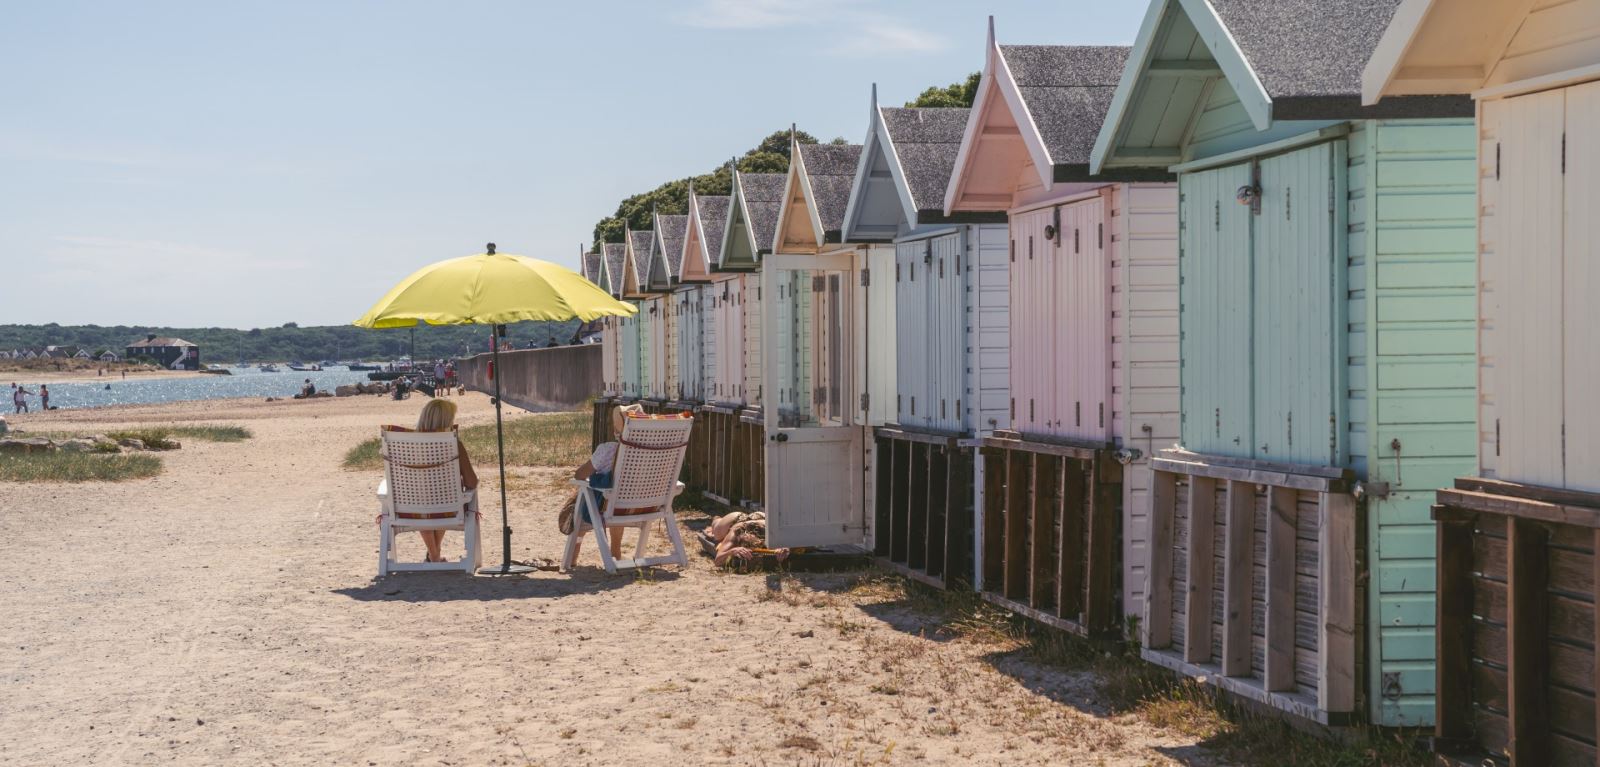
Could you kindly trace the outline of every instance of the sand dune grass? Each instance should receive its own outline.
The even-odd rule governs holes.
[[[522,416],[505,422],[506,461],[508,465],[544,467],[576,467],[589,458],[591,415],[587,412],[564,412]],[[460,435],[475,464],[486,465],[497,453],[496,427],[493,423],[470,426],[462,429]],[[354,471],[370,470],[382,467],[378,438],[373,437],[351,448],[343,459],[343,468]]]

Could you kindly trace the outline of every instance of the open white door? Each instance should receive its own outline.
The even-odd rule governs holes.
[[[766,439],[766,507],[769,545],[777,547],[860,545],[864,540],[862,429],[855,422],[856,408],[850,405],[855,377],[847,367],[854,363],[853,300],[855,265],[849,253],[819,255],[773,255],[763,258],[762,273],[764,347],[770,356],[763,370],[765,392],[788,392],[788,396],[768,398],[763,408]]]

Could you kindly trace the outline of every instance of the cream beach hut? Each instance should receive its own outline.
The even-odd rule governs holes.
[[[843,242],[843,221],[863,148],[858,145],[799,144],[791,138],[791,159],[771,248],[760,267],[763,298],[764,403],[766,500],[769,539],[776,545],[862,546],[868,542],[867,507],[864,488],[870,425],[882,421],[887,408],[864,397],[876,375],[892,375],[892,364],[878,364],[889,356],[869,351],[868,316],[893,316],[893,286],[870,276],[892,271],[893,247],[887,244],[857,245]]]
[[[685,329],[692,330],[697,340],[699,336],[698,325],[691,317],[685,328],[682,304],[694,290],[680,285],[679,274],[681,270],[688,216],[653,213],[653,236],[646,288],[658,296],[660,337],[658,370],[660,374],[651,398],[665,402],[681,404],[684,399],[680,360],[681,336]],[[694,362],[697,367],[699,360],[698,349],[694,349]]]
[[[942,204],[971,110],[882,107],[874,86],[867,133],[844,219],[843,240],[852,243],[880,243],[894,246],[893,268],[868,273],[866,280],[893,290],[893,313],[878,312],[866,318],[862,338],[873,370],[866,395],[869,409],[881,410],[872,445],[872,544],[875,557],[887,567],[936,586],[973,582],[974,448],[969,440],[1008,426],[1007,230],[1003,211],[946,216]]]
[[[1431,724],[1435,681],[1433,488],[1471,469],[1473,449],[1474,216],[1476,152],[1470,101],[1455,97],[1397,97],[1369,107],[1361,104],[1361,74],[1399,0],[1156,0],[1150,5],[1091,159],[1094,171],[1159,167],[1177,172],[1180,192],[1179,445],[1153,458],[1143,656],[1241,696],[1318,722],[1367,721],[1385,725]]]
[[[743,173],[733,167],[731,189],[719,248],[707,252],[713,255],[712,278],[721,289],[714,293],[716,337],[715,366],[708,375],[710,390],[705,407],[712,454],[707,475],[707,495],[731,506],[760,505],[765,499],[765,432],[762,422],[762,290],[758,268],[770,251],[783,194],[785,175]]]
[[[1595,194],[1600,165],[1600,2],[1422,2],[1402,1],[1363,73],[1362,96],[1369,105],[1407,97],[1471,95],[1476,102],[1477,270],[1464,258],[1412,265],[1408,273],[1427,272],[1431,282],[1476,287],[1476,345],[1468,329],[1432,341],[1468,368],[1476,350],[1477,399],[1449,402],[1459,421],[1475,415],[1475,457],[1440,468],[1462,470],[1452,483],[1442,471],[1423,476],[1446,487],[1435,498],[1437,570],[1418,574],[1437,584],[1435,702],[1437,747],[1474,764],[1494,755],[1520,765],[1596,763],[1595,666],[1595,555],[1600,541],[1600,411],[1591,400],[1600,373],[1600,346],[1593,333],[1600,320],[1594,297],[1600,290]],[[1418,524],[1427,488],[1418,485]]]
[[[661,297],[649,289],[647,278],[654,239],[652,231],[636,231],[626,227],[624,235],[626,254],[624,268],[623,298],[635,302],[639,312],[624,322],[624,360],[636,374],[626,382],[630,385],[623,395],[636,399],[660,400],[657,387],[664,375],[662,348],[664,341],[662,336]]]
[[[692,330],[680,331],[679,366],[683,400],[701,404],[713,401],[712,389],[719,363],[719,331],[723,309],[721,304],[730,292],[730,284],[738,278],[713,272],[714,259],[720,251],[728,215],[729,195],[699,195],[691,183],[688,195],[688,210],[679,281],[686,288],[680,310],[692,326]]]
[[[978,471],[982,518],[977,532],[980,588],[987,600],[1077,634],[1121,631],[1127,614],[1138,614],[1143,594],[1146,530],[1142,501],[1151,448],[1176,436],[1177,353],[1175,344],[1177,193],[1165,169],[1121,169],[1093,176],[1088,168],[1091,149],[1130,52],[1127,47],[999,45],[990,22],[983,75],[944,202],[951,216],[1003,210],[1008,216],[1007,260],[1008,386],[1004,424],[983,439]]]

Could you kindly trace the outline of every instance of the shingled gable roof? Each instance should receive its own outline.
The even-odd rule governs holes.
[[[580,251],[580,258],[582,266],[582,272],[585,279],[604,288],[602,270],[603,256],[597,252],[586,252]]]
[[[685,232],[685,248],[680,280],[698,282],[707,280],[720,255],[723,237],[726,230],[730,197],[726,195],[699,195],[691,186],[689,192],[689,210]]]
[[[1167,96],[1151,93],[1152,100],[1170,99],[1170,83],[1177,80],[1223,81],[1235,94],[1258,131],[1267,131],[1275,121],[1298,121],[1472,116],[1471,100],[1454,96],[1394,98],[1369,107],[1361,105],[1362,72],[1402,0],[1152,0],[1092,154],[1092,168],[1105,167],[1142,100],[1141,84],[1147,74],[1159,72]],[[1180,58],[1169,58],[1175,29],[1197,39]],[[1157,152],[1150,152],[1151,163],[1168,161]],[[1196,103],[1190,109],[1203,109],[1206,104]]]
[[[682,275],[683,249],[688,223],[688,216],[677,214],[655,214],[653,227],[654,234],[650,270],[650,285],[654,287],[669,288],[672,282],[678,280]]]
[[[703,245],[708,255],[720,252],[726,229],[728,212],[731,202],[731,197],[726,195],[696,197]]]
[[[653,243],[653,232],[649,230],[634,231],[626,230],[627,254],[626,264],[627,268],[624,292],[632,294],[646,292],[650,256]]]
[[[779,173],[771,174],[740,174],[740,189],[746,216],[759,250],[769,252],[772,239],[777,227],[778,217],[782,202],[786,175]]]
[[[870,202],[875,190],[893,187],[902,219],[908,224],[988,221],[1005,222],[1004,212],[961,214],[959,218],[943,214],[944,202],[972,110],[965,108],[900,108],[879,106],[875,85],[872,91],[871,125],[854,182],[850,204],[845,217],[846,239],[869,239],[887,235],[887,221],[868,223],[861,218],[882,210],[888,202]],[[881,165],[889,169],[889,179],[881,180],[873,175]]]
[[[1089,168],[1093,145],[1120,81],[1131,49],[1125,46],[1079,46],[999,45],[995,35],[993,17],[989,21],[984,68],[942,205],[947,214],[954,211],[1003,210],[1010,207],[1018,172],[1031,161],[1043,189],[1054,192],[1060,182],[1074,185],[1066,193],[1122,181],[1170,181],[1166,171],[1123,171],[1100,177],[1092,176]]]
[[[602,251],[605,282],[603,286],[614,296],[620,296],[624,288],[624,280],[627,256],[627,247],[625,243],[602,243]]]
[[[717,260],[720,267],[724,265],[733,242],[727,233],[736,215],[743,220],[749,247],[755,254],[770,252],[784,193],[787,175],[782,173],[746,173],[735,171],[733,190],[725,226],[723,240]]]

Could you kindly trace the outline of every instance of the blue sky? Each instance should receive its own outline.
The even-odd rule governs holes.
[[[483,243],[572,266],[594,223],[628,194],[713,167],[790,122],[822,138],[863,139],[871,83],[892,104],[981,68],[985,16],[995,14],[1002,43],[1130,44],[1144,10],[1144,2],[989,0],[683,0],[679,2],[350,2],[53,1],[8,4],[0,45],[0,323],[125,324],[242,327],[348,323],[404,274],[431,261],[480,251]]]

